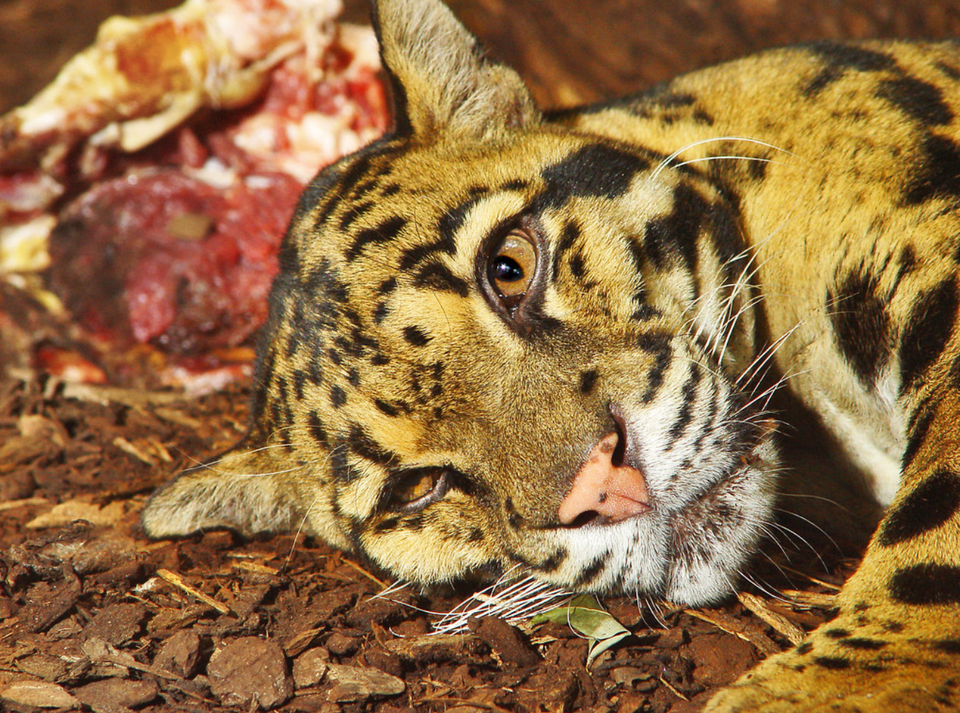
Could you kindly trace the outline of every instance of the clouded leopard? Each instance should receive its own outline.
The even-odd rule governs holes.
[[[237,447],[207,468],[184,473],[154,495],[142,516],[147,533],[158,538],[221,525],[248,532],[298,527],[360,554],[399,578],[427,583],[520,570],[572,590],[637,593],[693,605],[713,602],[731,593],[772,520],[780,495],[812,471],[857,494],[855,506],[883,512],[862,564],[841,592],[836,617],[794,650],[774,657],[713,701],[710,710],[954,711],[960,703],[960,332],[956,328],[960,288],[960,51],[954,43],[819,43],[772,51],[690,74],[634,96],[563,112],[539,112],[516,72],[494,61],[439,0],[380,0],[373,14],[396,110],[392,133],[321,172],[302,196],[285,240],[259,353],[251,430]]]

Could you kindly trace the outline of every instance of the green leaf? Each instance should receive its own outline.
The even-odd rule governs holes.
[[[538,615],[531,620],[531,624],[538,625],[548,621],[568,625],[575,631],[589,640],[590,646],[586,663],[589,668],[599,655],[629,636],[630,632],[608,612],[604,610],[593,595],[579,595],[564,606],[553,609]]]

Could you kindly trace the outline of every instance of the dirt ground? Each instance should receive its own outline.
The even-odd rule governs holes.
[[[247,390],[242,384],[203,398],[189,399],[181,394],[111,386],[83,387],[59,382],[29,368],[28,354],[49,324],[24,333],[22,318],[15,335],[0,324],[0,485],[0,707],[18,711],[86,709],[101,713],[278,709],[284,711],[632,711],[682,713],[699,710],[709,695],[770,653],[782,650],[826,618],[838,586],[856,562],[809,531],[769,544],[758,558],[745,594],[721,607],[693,611],[658,603],[647,609],[631,598],[608,598],[602,603],[630,634],[587,666],[590,641],[563,622],[514,627],[494,618],[473,621],[462,634],[432,635],[436,612],[450,611],[469,591],[416,592],[404,589],[376,598],[388,585],[377,572],[317,542],[293,534],[244,542],[229,532],[212,532],[186,540],[149,542],[137,530],[137,515],[150,491],[176,472],[229,447],[245,429]],[[499,0],[452,2],[467,22],[528,76],[540,98],[555,104],[594,98],[655,81],[681,70],[758,47],[811,37],[956,33],[960,6],[931,1],[911,10],[895,2],[814,3],[713,0],[675,3],[669,11],[642,3],[519,0],[509,8]],[[148,0],[4,0],[0,7],[0,108],[10,108],[47,80],[56,64],[89,39],[98,20],[113,11],[157,7]],[[622,27],[639,28],[621,41]]]

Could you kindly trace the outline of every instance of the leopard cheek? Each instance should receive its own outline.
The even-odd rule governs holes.
[[[359,541],[364,553],[380,566],[401,580],[425,583],[451,582],[467,577],[490,566],[490,543],[482,525],[484,518],[475,501],[463,501],[436,503],[423,512],[410,514],[398,513],[385,514],[370,521],[360,536]]]

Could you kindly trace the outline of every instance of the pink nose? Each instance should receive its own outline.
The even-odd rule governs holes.
[[[559,507],[558,518],[562,524],[569,525],[585,513],[594,513],[611,521],[617,522],[650,510],[648,493],[644,477],[639,470],[624,464],[614,465],[613,457],[619,438],[615,431],[605,436],[594,446],[574,480],[573,485]]]

